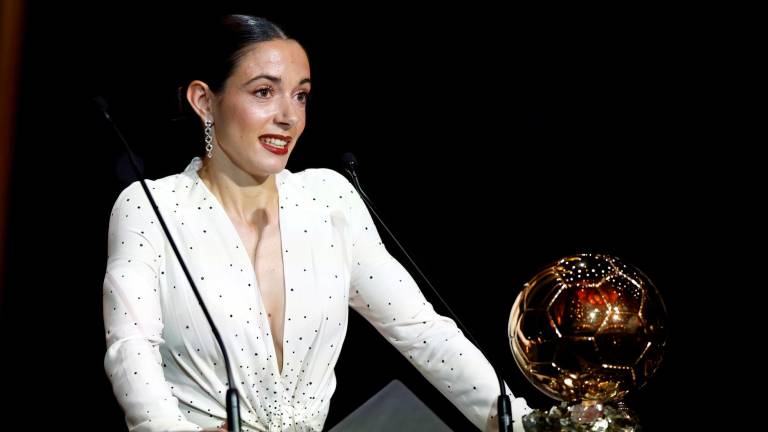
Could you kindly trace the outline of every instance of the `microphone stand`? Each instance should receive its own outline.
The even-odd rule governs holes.
[[[419,267],[406,251],[375,210],[371,201],[361,187],[357,173],[357,161],[353,154],[349,153],[345,153],[342,158],[345,164],[345,170],[349,175],[353,185],[370,211],[402,252],[416,271],[431,289],[459,326],[468,338],[481,352],[488,360],[488,357],[481,347],[469,331],[463,324],[455,313],[451,309]],[[497,402],[497,411],[499,428],[499,432],[512,432],[512,415],[511,402],[509,397],[506,393],[503,380],[500,374],[494,369],[498,378],[500,389],[500,395]]]
[[[241,422],[239,406],[239,395],[235,386],[228,355],[219,332],[212,319],[204,303],[189,271],[176,245],[153,197],[138,166],[134,155],[129,145],[109,114],[106,101],[99,96],[93,99],[124,145],[134,172],[140,183],[154,211],[180,265],[200,305],[223,355],[228,381],[228,389],[226,395],[227,429],[230,432],[241,432]]]

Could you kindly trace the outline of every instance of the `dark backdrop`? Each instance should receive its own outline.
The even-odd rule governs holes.
[[[751,165],[756,159],[738,124],[751,120],[732,97],[741,92],[741,58],[729,36],[729,17],[692,11],[520,10],[466,9],[413,11],[397,7],[309,10],[250,7],[230,10],[267,16],[305,44],[312,66],[313,89],[307,129],[287,168],[327,167],[340,169],[339,156],[346,150],[357,154],[366,188],[389,224],[485,349],[514,391],[539,408],[551,404],[520,375],[507,346],[506,326],[512,302],[524,283],[551,260],[581,251],[615,254],[649,274],[666,300],[671,334],[665,362],[652,382],[629,398],[649,430],[669,430],[665,422],[728,420],[734,392],[717,389],[727,381],[743,381],[749,362],[739,335],[750,330],[726,325],[735,318],[755,314],[749,300],[764,282],[736,280],[745,269],[749,249],[759,246],[754,223],[760,175]],[[125,426],[103,370],[104,339],[100,307],[108,217],[117,194],[131,179],[119,171],[121,149],[88,100],[100,94],[111,102],[113,115],[144,164],[149,179],[179,172],[204,147],[197,124],[175,121],[175,88],[190,62],[206,62],[198,37],[204,18],[215,10],[158,10],[141,7],[78,8],[29,5],[23,56],[18,139],[14,150],[6,282],[2,305],[3,385],[10,400],[5,418],[19,425],[27,413],[45,425],[119,430]],[[358,315],[352,313],[349,333],[337,369],[338,385],[326,425],[332,426],[391,380],[399,378],[456,430],[469,430],[470,424]],[[424,287],[439,313],[446,311]],[[362,370],[372,359],[377,369]]]

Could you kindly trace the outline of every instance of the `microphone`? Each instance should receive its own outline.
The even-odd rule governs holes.
[[[354,186],[373,215],[399,248],[422,279],[423,279],[450,314],[470,341],[476,346],[487,359],[489,358],[466,327],[463,324],[455,313],[451,309],[419,267],[410,256],[374,209],[371,201],[362,189],[357,173],[357,168],[358,164],[354,154],[347,152],[342,155],[345,170],[349,175]],[[494,369],[498,378],[500,389],[500,394],[497,404],[497,410],[499,429],[500,432],[512,432],[512,415],[511,402],[509,397],[506,393],[503,380],[495,367]]]
[[[123,143],[136,176],[139,180],[143,189],[160,224],[199,303],[223,355],[228,381],[228,389],[226,395],[227,429],[230,432],[241,432],[241,423],[239,405],[239,396],[237,389],[233,387],[234,379],[232,373],[228,355],[219,332],[212,319],[202,299],[191,275],[178,249],[145,181],[132,150],[119,129],[109,114],[107,102],[101,97],[97,96],[93,100],[113,128],[115,132]]]
[[[362,189],[361,185],[360,185],[356,170],[358,165],[356,157],[350,152],[343,153],[342,159],[345,165],[345,169],[350,176],[353,184],[357,190],[360,195],[364,200],[369,207],[373,204]]]

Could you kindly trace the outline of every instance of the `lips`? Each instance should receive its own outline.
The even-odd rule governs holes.
[[[279,135],[271,134],[266,134],[259,137],[259,141],[264,148],[273,153],[279,155],[284,155],[288,153],[288,149],[293,137],[288,136]]]

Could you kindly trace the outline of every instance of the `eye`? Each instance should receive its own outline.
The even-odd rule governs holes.
[[[297,99],[300,103],[305,104],[307,103],[309,96],[309,92],[305,91],[301,91],[303,92],[299,92],[296,96]]]
[[[271,87],[262,87],[257,89],[252,93],[256,96],[260,98],[265,98],[269,97],[272,93],[273,91]]]

